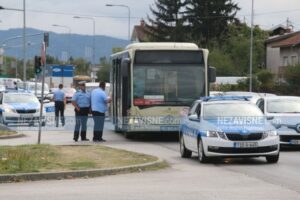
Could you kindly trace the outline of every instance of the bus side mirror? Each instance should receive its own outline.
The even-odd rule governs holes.
[[[209,67],[209,74],[208,75],[210,84],[211,83],[216,82],[216,68],[214,67]]]

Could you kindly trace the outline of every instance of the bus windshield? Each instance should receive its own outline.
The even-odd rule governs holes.
[[[161,64],[159,65],[137,65],[133,66],[133,89],[134,105],[138,106],[155,105],[184,105],[188,106],[196,99],[205,94],[205,70],[203,66],[197,65],[177,65]]]

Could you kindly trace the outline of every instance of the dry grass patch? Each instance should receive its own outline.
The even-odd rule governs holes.
[[[6,136],[18,134],[14,131],[10,130],[0,130],[0,136]]]
[[[15,173],[38,172],[64,171],[101,168],[111,168],[132,165],[156,161],[156,157],[146,155],[122,150],[115,149],[99,145],[87,146],[62,146],[40,145],[23,145],[21,146],[4,146],[0,147],[0,174]]]

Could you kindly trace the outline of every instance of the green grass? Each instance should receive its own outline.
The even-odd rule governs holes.
[[[85,146],[62,146],[40,145],[24,145],[20,146],[0,146],[0,174],[35,172],[67,171],[72,170],[76,170],[100,168],[106,168],[126,166],[156,161],[156,157],[146,155],[122,150],[115,149],[99,145]]]

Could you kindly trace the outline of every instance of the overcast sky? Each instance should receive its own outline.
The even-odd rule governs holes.
[[[147,14],[151,14],[149,8],[153,4],[155,0],[26,0],[26,26],[33,28],[61,33],[67,33],[69,29],[60,27],[53,27],[52,24],[56,24],[70,27],[72,33],[93,35],[93,24],[92,20],[86,19],[74,19],[73,16],[78,15],[83,16],[94,17],[96,30],[95,31],[97,35],[105,35],[124,39],[128,39],[128,10],[123,7],[106,7],[105,4],[123,4],[130,7],[131,15],[131,31],[133,26],[138,24],[141,18],[147,19]],[[254,0],[254,24],[260,25],[262,29],[269,29],[273,26],[280,24],[285,24],[288,18],[296,31],[300,29],[300,0]],[[23,25],[23,13],[18,11],[0,10],[0,30],[5,30],[11,28],[21,28]],[[233,0],[238,4],[241,9],[238,13],[237,17],[245,21],[250,24],[251,8],[251,0]],[[0,0],[0,6],[7,8],[23,9],[23,0]]]

